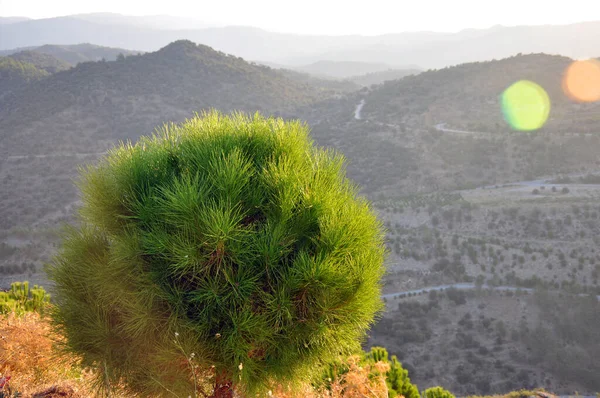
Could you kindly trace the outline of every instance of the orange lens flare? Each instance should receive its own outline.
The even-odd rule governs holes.
[[[573,100],[579,102],[594,102],[600,100],[600,61],[593,59],[582,61],[574,61],[567,69],[563,77],[563,90],[568,97]]]

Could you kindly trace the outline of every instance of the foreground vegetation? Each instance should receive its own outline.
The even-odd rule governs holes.
[[[52,310],[52,305],[45,301],[41,306],[32,306],[27,303],[39,300],[30,295],[28,299],[23,299],[18,293],[18,300],[26,303],[22,311],[12,310],[0,315],[0,380],[4,377],[10,377],[10,381],[4,389],[0,388],[0,398],[25,397],[91,397],[103,393],[95,381],[97,369],[82,366],[82,358],[74,355],[68,355],[60,350],[56,350],[56,344],[64,343],[64,337],[52,327],[50,318],[46,314]],[[268,395],[282,398],[303,397],[315,397],[347,398],[370,397],[375,398],[394,397],[419,398],[420,394],[416,386],[412,384],[407,372],[395,356],[389,358],[386,350],[382,348],[373,348],[368,352],[355,355],[330,363],[325,371],[312,383],[301,383],[293,390],[283,385],[275,385]],[[429,398],[454,398],[447,391],[437,388],[423,392]],[[133,395],[122,385],[116,385],[110,396],[117,397],[129,397]],[[11,292],[21,292],[28,282],[14,283]],[[181,362],[193,362],[195,358],[183,352],[179,353]],[[194,396],[207,396],[211,394],[210,383],[207,390],[196,392]],[[209,380],[215,377],[214,369],[203,376]],[[206,380],[198,379],[199,383],[204,384]]]
[[[64,342],[64,336],[55,333],[51,325],[50,318],[35,311],[27,311],[18,314],[14,311],[0,315],[0,381],[3,377],[10,376],[10,394],[8,388],[0,389],[0,397],[5,398],[27,397],[44,398],[54,397],[77,398],[86,398],[99,396],[98,387],[94,382],[94,370],[82,366],[80,357],[65,354],[56,349],[56,343]],[[439,387],[429,388],[420,392],[410,379],[407,371],[393,355],[390,359],[386,350],[382,348],[374,348],[370,351],[331,363],[326,371],[314,383],[304,383],[292,391],[284,386],[276,386],[269,395],[280,398],[389,398],[397,397],[416,398],[455,398],[451,393]],[[539,390],[521,390],[494,397],[508,398],[547,397],[551,395]],[[115,398],[133,397],[131,394],[118,386],[111,396]],[[212,391],[208,390],[196,396],[209,396]],[[181,361],[187,361],[188,357],[181,353]],[[51,308],[51,304],[45,304],[47,314]]]

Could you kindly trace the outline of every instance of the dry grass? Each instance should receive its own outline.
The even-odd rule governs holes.
[[[348,360],[350,367],[350,371],[338,380],[334,380],[332,384],[331,391],[327,391],[323,394],[317,395],[320,396],[335,398],[388,398],[388,389],[386,383],[385,375],[389,368],[388,364],[381,362],[371,365],[360,366],[358,357],[352,357]]]
[[[53,333],[47,318],[40,317],[37,313],[28,313],[19,317],[14,314],[0,317],[0,376],[11,376],[10,384],[13,391],[21,393],[23,397],[42,398],[56,398],[60,397],[85,398],[97,395],[91,386],[92,372],[82,371],[76,357],[60,355],[55,351],[54,346],[62,337]],[[385,373],[388,369],[388,365],[381,362],[371,366],[361,366],[358,357],[351,357],[348,361],[350,371],[337,380],[333,380],[329,389],[316,390],[307,384],[300,391],[290,392],[282,388],[272,393],[273,398],[384,398],[389,395],[385,381]]]
[[[359,357],[352,357],[348,359],[349,371],[338,379],[331,381],[331,385],[329,389],[314,390],[310,385],[306,385],[303,390],[293,393],[280,390],[275,392],[273,396],[279,398],[388,398],[388,390],[385,378],[385,374],[389,369],[389,365],[383,362],[379,362],[373,365],[360,366]]]
[[[61,338],[52,333],[48,320],[40,317],[37,313],[29,313],[18,317],[14,314],[0,317],[0,375],[11,376],[10,385],[14,393],[18,391],[25,397],[35,396],[46,397],[88,397],[93,395],[86,386],[88,375],[77,366],[77,358],[56,355],[52,345]]]

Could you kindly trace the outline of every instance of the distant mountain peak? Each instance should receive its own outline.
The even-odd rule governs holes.
[[[212,48],[208,46],[201,44],[196,44],[190,40],[184,39],[180,39],[169,44],[157,51],[156,54],[161,54],[159,55],[167,54],[170,56],[180,57],[191,56],[196,56],[200,55],[205,56],[210,55],[214,56],[218,54],[218,52]]]

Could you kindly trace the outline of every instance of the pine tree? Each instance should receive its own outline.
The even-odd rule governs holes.
[[[446,390],[440,387],[433,387],[426,390],[425,391],[423,395],[424,398],[456,398],[453,394]]]
[[[166,125],[150,137],[116,147],[98,164],[81,169],[82,203],[79,225],[67,229],[60,252],[46,269],[55,285],[54,325],[66,336],[65,349],[81,356],[84,365],[98,367],[98,387],[109,390],[118,383],[140,396],[198,396],[231,397],[233,389],[248,396],[264,395],[274,384],[296,385],[322,373],[325,365],[341,355],[356,352],[376,313],[381,310],[380,287],[385,252],[381,224],[345,174],[343,156],[314,146],[304,124],[259,116],[223,115],[213,111],[179,125]]]

